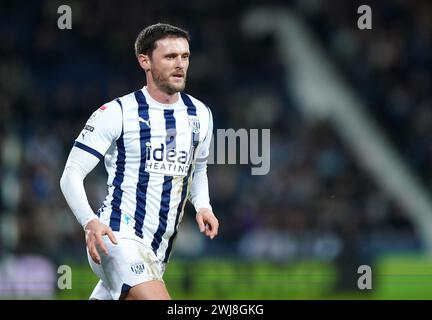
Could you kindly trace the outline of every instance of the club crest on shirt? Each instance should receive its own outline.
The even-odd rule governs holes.
[[[189,116],[189,126],[191,129],[193,133],[198,134],[200,131],[200,122],[198,118],[199,117],[193,116]]]

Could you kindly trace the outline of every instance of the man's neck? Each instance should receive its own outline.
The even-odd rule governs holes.
[[[151,85],[147,85],[146,88],[151,97],[158,102],[164,104],[173,104],[177,102],[179,98],[179,96],[178,92],[171,95],[162,91],[156,87]]]

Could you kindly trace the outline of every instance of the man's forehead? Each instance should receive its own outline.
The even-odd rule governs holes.
[[[161,39],[157,40],[155,44],[156,44],[155,50],[160,50],[164,51],[171,50],[189,51],[189,44],[187,40],[187,39],[180,37],[168,37]]]

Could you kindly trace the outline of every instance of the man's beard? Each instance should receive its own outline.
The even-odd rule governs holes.
[[[169,75],[166,79],[159,73],[157,71],[151,70],[152,76],[153,79],[158,88],[164,92],[170,95],[172,95],[178,92],[180,92],[184,90],[186,82],[186,75],[184,75],[184,80],[181,84],[177,85],[170,83],[169,79]]]

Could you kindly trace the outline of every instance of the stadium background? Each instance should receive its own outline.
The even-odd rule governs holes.
[[[144,26],[158,22],[166,22],[183,27],[191,32],[191,61],[187,92],[205,101],[212,108],[216,128],[271,128],[271,170],[267,176],[252,176],[248,165],[210,165],[208,169],[212,204],[221,224],[219,237],[212,241],[202,238],[195,225],[192,208],[188,207],[166,275],[166,283],[174,299],[330,299],[349,298],[372,299],[432,298],[432,263],[427,241],[407,209],[365,169],[365,164],[330,119],[317,119],[306,115],[297,96],[286,88],[291,79],[290,67],[281,56],[276,37],[269,33],[250,35],[245,30],[245,17],[252,9],[274,7],[280,12],[288,10],[305,24],[329,63],[334,66],[343,82],[361,99],[363,112],[367,113],[398,157],[416,178],[423,191],[429,198],[432,180],[432,133],[431,58],[432,7],[429,1],[386,1],[360,2],[315,0],[301,1],[174,1],[160,0],[138,2],[66,1],[1,2],[0,13],[1,186],[0,209],[0,297],[8,299],[86,299],[97,281],[87,264],[83,232],[68,208],[59,189],[59,179],[68,153],[75,138],[92,112],[105,102],[141,87],[145,77],[138,67],[132,50],[135,37]],[[106,193],[104,167],[100,165],[85,181],[92,208],[98,208]],[[357,288],[358,265],[371,265],[373,273],[373,289],[362,291]],[[357,9],[363,3],[372,7],[373,30],[359,30]],[[68,264],[72,269],[72,290],[58,290],[57,267]],[[72,7],[72,30],[59,30],[57,9],[63,3]]]

